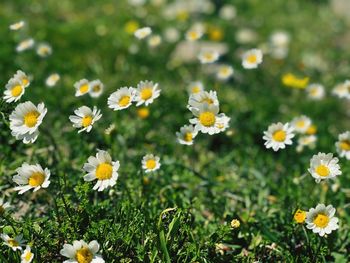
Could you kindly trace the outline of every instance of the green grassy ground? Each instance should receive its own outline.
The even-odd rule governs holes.
[[[12,203],[12,210],[0,218],[0,231],[7,233],[22,233],[35,252],[34,262],[61,262],[65,260],[59,253],[64,243],[70,243],[74,240],[97,240],[101,246],[101,253],[106,262],[348,262],[350,249],[349,226],[350,167],[345,158],[340,160],[343,174],[333,181],[316,184],[307,171],[311,157],[319,152],[334,152],[338,134],[349,129],[348,105],[329,94],[331,88],[348,77],[350,52],[345,37],[347,24],[332,13],[327,1],[267,1],[249,0],[225,1],[236,5],[237,17],[231,22],[220,19],[217,13],[191,16],[185,21],[165,20],[157,6],[146,5],[146,17],[138,17],[137,12],[124,1],[75,1],[3,0],[0,4],[0,33],[2,37],[0,49],[0,86],[4,88],[8,80],[18,68],[33,76],[33,80],[21,101],[44,102],[49,111],[40,128],[41,133],[34,144],[26,145],[12,138],[7,119],[15,106],[1,100],[0,143],[0,194]],[[125,23],[133,19],[141,25],[151,25],[154,31],[162,35],[167,26],[176,27],[183,34],[197,20],[221,29],[229,51],[220,61],[232,65],[235,70],[235,78],[223,84],[204,73],[203,68],[198,62],[177,65],[171,64],[171,54],[177,44],[164,42],[155,51],[125,32]],[[189,82],[197,79],[203,81],[207,90],[217,90],[222,111],[231,118],[230,127],[226,132],[212,136],[200,134],[192,147],[176,144],[175,132],[193,116],[186,108],[188,96],[186,87]],[[309,116],[317,127],[317,148],[297,153],[294,145],[276,153],[263,147],[262,133],[273,122],[286,122],[302,114]],[[110,93],[123,86],[134,86],[143,79],[157,81],[162,94],[150,107],[150,116],[146,119],[137,118],[136,106],[116,113],[108,108],[106,102]],[[281,29],[288,31],[291,36],[289,57],[279,62],[266,55],[259,70],[243,70],[237,51],[241,48],[252,48],[266,41],[272,32]],[[100,193],[92,190],[92,184],[84,182],[82,166],[97,149],[107,150],[120,163],[119,178],[116,186]],[[326,238],[322,238],[294,222],[293,215],[297,208],[307,210],[319,203],[333,204],[341,227]],[[49,188],[20,195],[13,191],[15,170],[25,161],[31,163],[39,163],[51,170],[51,183]],[[304,91],[285,88],[281,82],[282,75],[289,72],[310,77],[311,81],[324,84],[328,93],[324,100],[315,102],[306,98]],[[104,115],[89,133],[78,134],[67,117],[81,105],[98,106]],[[99,78],[106,86],[104,94],[97,99],[74,96],[73,82],[85,77],[91,79]],[[18,54],[14,47],[26,36],[49,43],[53,46],[53,54],[46,59],[39,58],[33,50]],[[146,153],[153,153],[161,157],[162,169],[150,175],[142,173],[141,160]],[[259,35],[255,44],[241,45],[235,39],[235,32],[244,27],[253,28]],[[302,65],[302,58],[307,52],[321,56],[327,64],[327,70],[312,69]],[[19,254],[1,244],[0,262],[20,262]],[[45,78],[52,72],[60,72],[61,80],[55,88],[49,89],[44,85]],[[8,31],[8,25],[23,18],[28,24],[24,30],[17,32]],[[231,219],[240,219],[240,228],[231,229]],[[117,127],[110,135],[105,135],[104,130],[114,123]],[[139,47],[139,53],[130,54],[129,49],[132,44]],[[224,1],[215,1],[218,8]],[[226,249],[217,249],[221,243]]]

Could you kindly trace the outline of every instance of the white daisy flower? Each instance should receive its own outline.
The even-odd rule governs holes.
[[[246,69],[253,69],[258,67],[258,65],[262,63],[263,59],[263,54],[261,50],[259,49],[251,49],[244,53],[242,57],[242,66]]]
[[[194,125],[195,125],[195,130],[203,133],[207,133],[210,135],[212,135],[220,132],[220,128],[218,127],[217,126],[220,120],[223,121],[220,118],[224,116],[224,114],[218,114],[219,112],[219,106],[214,104],[203,103],[197,108],[193,107],[191,108],[191,112],[193,113],[196,118],[190,119],[190,123]]]
[[[49,87],[54,87],[60,79],[60,75],[56,73],[54,73],[50,75],[46,78],[45,84]]]
[[[298,140],[298,144],[296,149],[298,153],[299,152],[302,152],[304,148],[304,147],[308,147],[312,149],[314,148],[317,140],[317,136],[313,135],[304,135],[306,136],[301,136]]]
[[[91,97],[96,98],[100,96],[103,93],[104,87],[103,83],[98,79],[96,80],[94,80],[89,83],[90,88],[89,93]]]
[[[15,31],[20,29],[24,27],[25,26],[25,22],[23,21],[24,20],[20,21],[10,25],[9,28],[11,30]]]
[[[88,80],[86,79],[82,79],[76,82],[75,82],[74,86],[76,90],[75,96],[78,97],[86,94],[89,93],[90,89],[90,84]]]
[[[306,91],[308,95],[309,98],[315,100],[319,100],[323,98],[324,98],[325,94],[325,89],[323,85],[319,84],[310,84],[306,89]]]
[[[138,28],[134,33],[134,36],[139,39],[143,39],[149,36],[152,32],[151,28],[149,27]]]
[[[159,157],[152,154],[148,154],[144,156],[141,163],[142,163],[142,167],[145,171],[147,173],[155,171],[159,169],[161,165],[160,163],[160,159]]]
[[[220,66],[218,71],[216,75],[216,77],[220,80],[227,80],[232,76],[234,71],[232,66],[227,65],[223,65],[221,66]]]
[[[122,87],[110,95],[108,99],[108,107],[114,110],[120,110],[128,108],[132,103],[134,99],[135,93],[135,89],[131,87]]]
[[[119,161],[112,161],[111,157],[107,151],[99,150],[96,155],[96,157],[92,156],[88,157],[88,162],[84,164],[83,169],[87,173],[84,177],[84,181],[90,181],[97,180],[96,184],[94,185],[93,190],[102,191],[107,188],[115,185],[118,178],[118,170],[120,166]]]
[[[26,248],[21,255],[21,263],[28,263],[32,262],[32,261],[34,257],[34,253],[31,252],[31,249],[29,245],[27,245]]]
[[[226,130],[229,126],[230,118],[228,117],[223,113],[219,115],[221,116],[217,118],[217,123],[216,121],[215,127],[220,131],[218,132],[222,132]]]
[[[22,166],[16,169],[17,174],[13,177],[13,181],[19,185],[13,189],[20,192],[18,193],[21,194],[31,189],[35,189],[32,191],[35,192],[42,188],[46,188],[49,186],[50,182],[49,180],[50,176],[50,170],[47,168],[43,169],[40,164],[30,165],[27,163],[23,163]]]
[[[192,145],[193,143],[194,138],[197,136],[198,132],[199,131],[194,130],[194,126],[190,125],[184,125],[184,126],[180,128],[180,132],[176,132],[177,139],[178,143],[185,145]]]
[[[295,132],[300,133],[306,133],[306,132],[312,124],[312,122],[310,118],[304,115],[302,115],[302,116],[294,118],[291,123],[291,125],[293,128]]]
[[[11,113],[9,117],[10,123],[10,128],[12,132],[11,134],[16,137],[17,140],[23,140],[24,143],[33,143],[37,138],[39,134],[38,128],[42,122],[43,119],[47,112],[44,103],[41,103],[36,106],[31,102],[27,101],[16,106],[15,110]]]
[[[40,43],[37,47],[36,51],[37,53],[40,57],[47,57],[52,54],[52,48],[49,44],[45,43]]]
[[[24,40],[19,43],[16,48],[17,53],[18,52],[22,52],[26,50],[31,49],[34,45],[35,43],[33,39],[31,38]]]
[[[341,83],[335,86],[332,91],[332,94],[340,98],[350,98],[350,80],[347,80],[343,83]]]
[[[22,84],[20,80],[15,78],[11,78],[7,84],[6,84],[3,98],[7,103],[16,102],[21,98],[25,91],[25,87]]]
[[[158,87],[158,83],[155,83],[155,84],[151,81],[141,81],[137,86],[137,87],[135,95],[135,101],[137,102],[136,106],[141,106],[139,105],[145,104],[145,106],[147,106],[152,103],[153,103],[154,99],[158,98],[160,94],[160,90]]]
[[[189,98],[188,104],[188,108],[191,110],[193,108],[199,108],[202,104],[206,103],[209,105],[214,105],[219,106],[219,102],[217,96],[216,91],[208,91],[210,92],[205,91],[201,91],[201,92],[195,94],[191,94]]]
[[[159,46],[162,42],[162,38],[158,35],[153,35],[155,36],[151,36],[148,40],[147,42],[149,47],[154,48]]]
[[[315,178],[316,183],[318,183],[322,180],[333,178],[337,176],[342,174],[340,167],[338,163],[338,158],[334,157],[334,159],[332,153],[327,154],[319,152],[318,154],[313,156],[310,161],[310,167],[308,170],[311,175]]]
[[[237,14],[237,10],[236,10],[235,6],[227,4],[220,9],[219,13],[219,17],[225,20],[231,20],[235,18]]]
[[[190,94],[195,94],[199,93],[204,90],[204,87],[202,82],[200,81],[194,81],[189,84],[187,89]]]
[[[348,160],[350,160],[350,131],[347,131],[338,135],[338,140],[336,143],[336,145],[337,151],[340,157],[344,157]]]
[[[74,113],[76,115],[70,115],[69,118],[72,123],[73,123],[73,127],[81,129],[77,132],[79,133],[84,131],[89,132],[90,132],[92,128],[94,123],[99,120],[102,116],[102,115],[98,109],[94,106],[92,111],[89,107],[85,106],[82,106],[75,110]]]
[[[11,207],[11,206],[9,202],[5,202],[3,201],[5,200],[0,198],[0,216],[4,214],[6,211],[7,209],[8,211]]]
[[[318,233],[320,236],[324,236],[325,234],[329,234],[333,231],[339,228],[338,223],[338,218],[333,216],[335,215],[336,209],[331,205],[326,206],[323,204],[319,204],[315,207],[317,208],[312,208],[307,212],[306,217],[306,226],[307,228],[312,230],[314,233]]]
[[[16,238],[11,238],[7,235],[5,234],[1,234],[0,236],[3,240],[5,245],[6,245],[12,249],[13,251],[22,250],[22,247],[20,246],[24,246],[24,244],[25,240],[23,240],[23,236],[22,234],[15,237]]]
[[[14,73],[13,79],[16,79],[20,81],[23,87],[27,88],[30,84],[30,80],[28,76],[23,71],[19,70],[18,69],[15,75]]]
[[[285,145],[289,145],[293,144],[291,139],[295,136],[293,128],[289,125],[289,123],[284,124],[280,122],[276,123],[274,123],[269,126],[267,131],[264,131],[264,134],[263,139],[266,141],[264,145],[265,145],[267,149],[271,148],[275,151],[278,151],[279,149],[283,149],[287,146]]]
[[[66,260],[62,262],[65,263],[103,263],[105,262],[101,256],[96,253],[99,251],[100,247],[99,243],[95,240],[91,241],[88,245],[85,241],[81,240],[80,241],[76,240],[74,240],[72,245],[70,244],[64,244],[63,249],[60,250],[60,254],[65,257],[69,258],[69,260]]]
[[[216,62],[219,58],[219,56],[220,56],[218,52],[214,50],[203,50],[205,51],[201,51],[198,56],[199,61],[203,64],[208,64]]]
[[[186,40],[191,41],[195,41],[199,39],[203,36],[204,33],[202,29],[198,27],[194,28],[193,28],[187,31],[185,35]]]

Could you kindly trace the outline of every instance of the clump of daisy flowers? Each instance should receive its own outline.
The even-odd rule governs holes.
[[[84,78],[74,83],[75,92],[75,96],[77,97],[82,96],[86,94],[89,94],[92,98],[96,98],[102,95],[104,88],[104,84],[98,79],[91,81],[88,80]]]

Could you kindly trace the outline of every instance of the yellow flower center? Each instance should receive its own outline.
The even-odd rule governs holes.
[[[296,122],[296,126],[299,128],[303,128],[305,125],[305,121],[301,120]]]
[[[340,148],[345,151],[350,151],[350,140],[344,140],[340,142]]]
[[[138,109],[137,112],[138,116],[142,119],[144,119],[148,117],[149,115],[149,109],[145,107]]]
[[[205,102],[209,104],[210,105],[214,103],[215,102],[211,99],[209,98],[205,98],[203,99],[199,102],[204,103]]]
[[[45,179],[45,175],[43,173],[37,172],[35,172],[29,177],[28,184],[33,187],[37,187],[41,185],[44,181]]]
[[[96,85],[94,86],[93,86],[92,90],[95,92],[99,92],[101,89],[100,85]]]
[[[93,257],[93,255],[90,250],[86,247],[79,249],[76,253],[75,258],[78,263],[90,263],[92,261]]]
[[[306,218],[306,211],[303,211],[299,209],[295,212],[294,216],[294,220],[298,223],[304,223],[304,222]]]
[[[92,121],[92,116],[88,115],[86,117],[85,115],[82,119],[82,126],[85,128],[91,125]]]
[[[311,125],[307,130],[306,133],[310,135],[315,134],[317,131],[317,127],[315,125]]]
[[[17,241],[14,239],[10,239],[6,242],[8,243],[10,247],[18,247],[19,245],[18,241]]]
[[[150,159],[146,161],[146,168],[151,170],[155,168],[156,166],[156,161],[154,159]]]
[[[199,93],[200,91],[200,87],[196,86],[195,85],[192,89],[192,93]]]
[[[257,58],[255,54],[250,54],[252,55],[248,55],[246,59],[249,63],[256,63],[257,62]]]
[[[18,85],[14,86],[11,90],[11,94],[13,97],[17,97],[21,94],[23,89],[21,85]]]
[[[189,142],[191,142],[193,138],[193,136],[191,132],[188,132],[184,134],[184,139],[183,137],[184,141]]]
[[[83,92],[83,94],[88,92],[89,86],[86,82],[85,84],[81,85],[79,89],[82,94]]]
[[[130,102],[130,96],[124,95],[126,96],[121,97],[118,103],[118,104],[120,107],[124,107],[128,105]]]
[[[286,138],[286,132],[282,130],[278,130],[274,132],[272,136],[275,141],[280,142],[284,142]]]
[[[209,61],[213,60],[213,58],[214,58],[212,53],[206,53],[205,55],[204,53],[204,58]]]
[[[24,259],[27,261],[29,261],[31,258],[33,254],[29,251],[25,253],[27,254],[24,255]]]
[[[28,127],[30,128],[35,126],[37,124],[38,118],[40,114],[39,112],[34,110],[29,112],[24,115],[24,124]]]
[[[22,79],[22,84],[25,86],[29,83],[29,79],[25,77],[25,78]]]
[[[327,226],[330,220],[328,216],[324,214],[319,214],[314,218],[313,222],[317,227],[324,228]]]
[[[102,163],[98,165],[96,169],[96,177],[100,180],[106,180],[111,178],[112,176],[113,168],[111,164],[107,163]]]
[[[199,36],[197,32],[195,31],[191,31],[189,34],[190,39],[195,40],[199,38]]]
[[[322,177],[324,177],[328,176],[330,172],[328,167],[327,167],[324,165],[319,165],[315,170],[318,175]]]
[[[211,112],[202,112],[199,116],[199,120],[202,125],[208,127],[213,126],[215,123],[216,117],[215,119],[215,114]]]
[[[143,88],[140,95],[142,100],[146,100],[152,97],[153,93],[153,91],[152,87],[146,87],[144,88]]]

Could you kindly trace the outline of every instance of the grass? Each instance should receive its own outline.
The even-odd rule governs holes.
[[[8,80],[18,68],[33,76],[33,81],[21,101],[44,102],[49,111],[40,127],[39,139],[33,144],[27,145],[14,139],[8,126],[8,117],[16,106],[0,100],[0,191],[13,206],[12,211],[0,217],[0,232],[13,234],[22,233],[35,252],[34,262],[61,262],[65,259],[59,253],[65,243],[71,243],[75,240],[97,240],[101,246],[101,253],[106,262],[254,262],[348,262],[350,250],[349,227],[350,167],[345,158],[340,160],[343,174],[333,181],[316,184],[307,171],[311,157],[319,152],[336,152],[335,145],[338,134],[349,129],[348,104],[330,95],[331,88],[348,77],[350,55],[346,43],[342,41],[347,29],[346,23],[332,12],[327,1],[260,1],[256,0],[214,1],[217,7],[230,2],[237,7],[237,17],[233,23],[220,19],[217,13],[191,17],[185,21],[163,19],[158,8],[146,5],[147,16],[139,17],[126,1],[73,1],[3,0],[0,5],[2,43],[0,49],[1,87],[5,87]],[[235,70],[234,79],[223,83],[205,73],[200,63],[172,64],[171,55],[176,44],[163,42],[155,51],[125,32],[124,25],[131,20],[136,20],[141,25],[149,25],[161,35],[168,26],[176,27],[182,34],[198,19],[221,29],[224,34],[222,41],[228,45],[230,51],[219,60],[232,65]],[[215,135],[200,134],[192,147],[176,144],[175,132],[193,116],[186,108],[188,96],[186,88],[189,81],[202,80],[208,90],[217,90],[222,112],[231,118],[230,127],[226,132]],[[317,127],[318,142],[315,149],[306,149],[301,153],[296,152],[295,145],[276,153],[263,147],[262,133],[272,122],[286,122],[302,114],[309,116]],[[107,108],[107,97],[121,86],[134,86],[143,79],[157,81],[162,91],[161,95],[150,107],[150,116],[146,119],[138,118],[135,106],[121,112],[114,112]],[[238,51],[267,41],[270,33],[279,29],[287,30],[291,36],[290,52],[286,60],[276,61],[267,55],[259,70],[250,71],[242,69]],[[114,159],[120,161],[119,179],[116,186],[102,192],[93,191],[91,183],[84,182],[82,166],[97,149],[107,150]],[[319,203],[332,204],[337,210],[336,216],[340,218],[340,228],[325,239],[293,221],[293,214],[298,208],[307,210]],[[15,170],[24,162],[39,163],[52,171],[50,188],[19,195],[13,190]],[[324,100],[315,102],[306,98],[304,91],[285,88],[281,82],[282,75],[289,72],[310,77],[311,81],[324,84],[328,93]],[[90,133],[77,133],[67,118],[81,105],[96,106],[102,110],[103,116]],[[97,99],[74,96],[73,82],[85,77],[91,79],[99,78],[106,86],[105,92]],[[39,58],[33,50],[19,54],[14,51],[17,43],[26,36],[52,44],[54,54],[46,59]],[[141,158],[148,153],[153,153],[161,157],[162,168],[153,174],[145,174],[141,168]],[[240,28],[253,28],[259,35],[257,43],[241,46],[235,39],[235,34]],[[327,68],[322,70],[308,67],[301,63],[306,54],[320,55],[327,64]],[[1,244],[0,262],[19,262],[19,254]],[[54,89],[45,88],[45,78],[52,72],[59,72],[62,79]],[[22,18],[29,24],[23,31],[13,32],[8,30],[8,25]],[[231,229],[231,219],[240,219],[240,228]],[[113,123],[117,126],[109,136],[103,132]],[[131,54],[128,49],[135,44],[139,49],[139,53]]]

